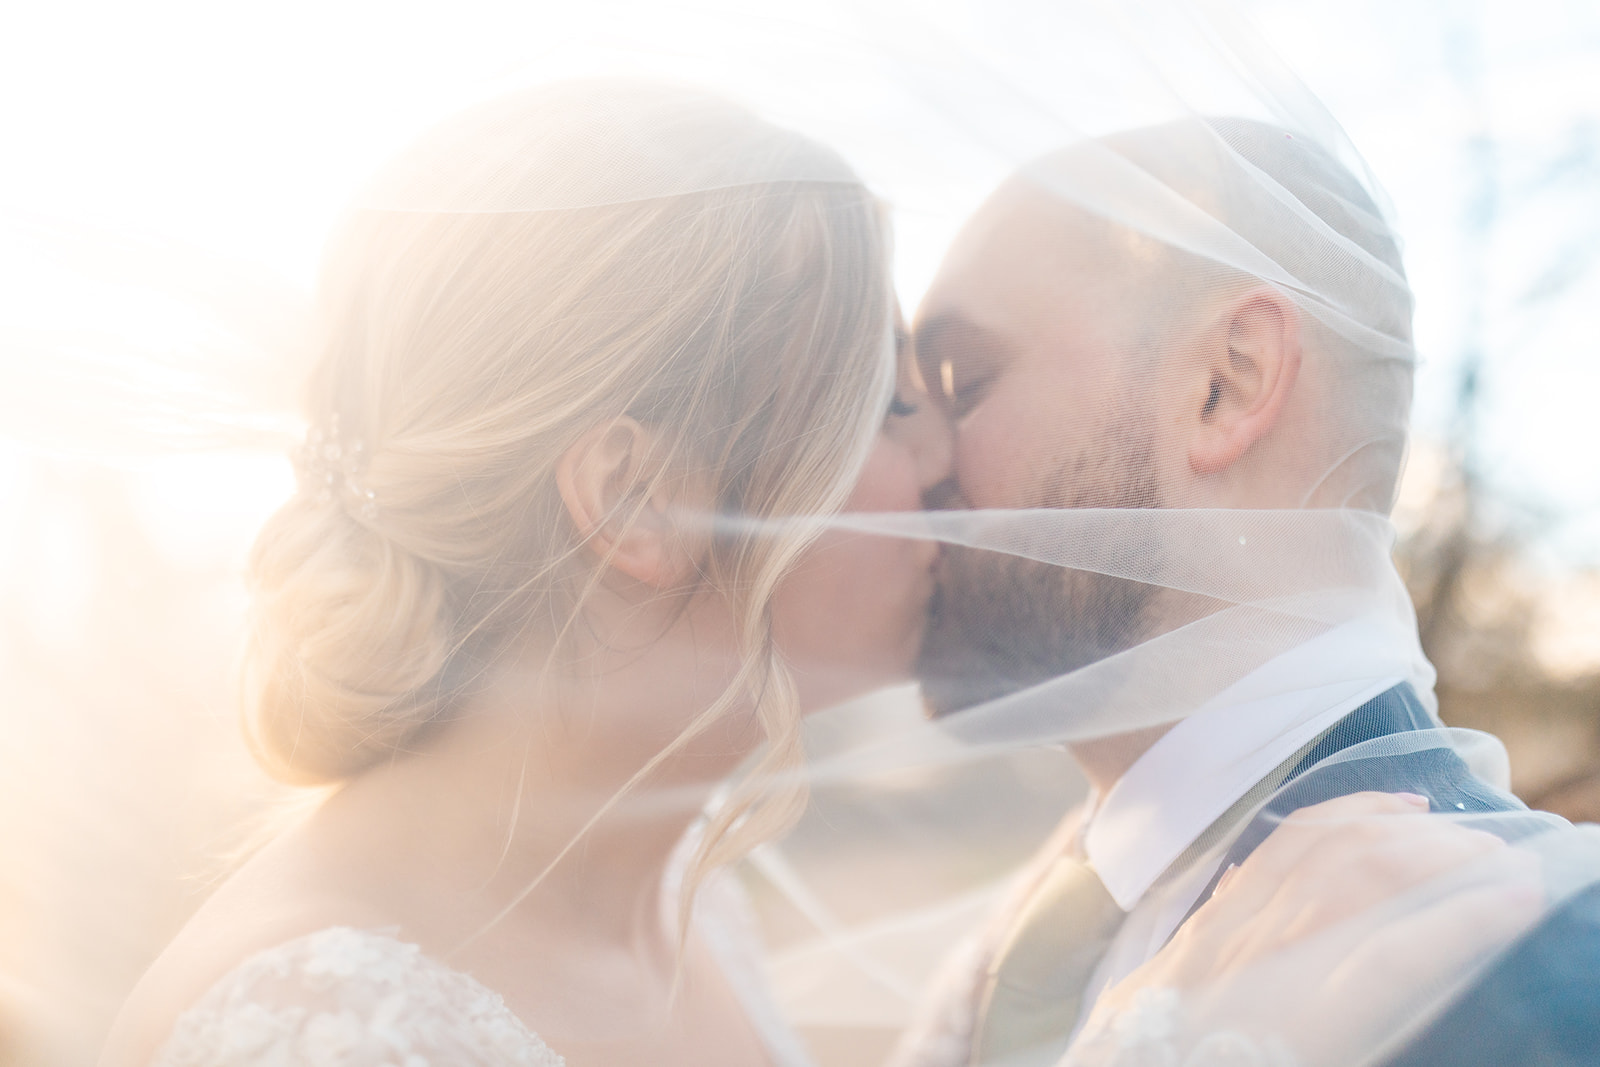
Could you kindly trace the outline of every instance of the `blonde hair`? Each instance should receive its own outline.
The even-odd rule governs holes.
[[[786,181],[780,171],[771,181],[597,206],[507,213],[356,211],[331,248],[320,290],[324,326],[309,398],[311,425],[329,427],[346,463],[359,440],[360,460],[331,492],[301,491],[266,524],[252,552],[253,638],[247,657],[247,728],[259,760],[283,781],[335,784],[424,741],[428,729],[448,720],[503,653],[537,631],[559,639],[579,615],[595,574],[554,482],[556,461],[585,429],[626,414],[653,428],[664,452],[663,470],[709,472],[720,512],[756,518],[823,515],[840,507],[874,433],[889,386],[890,295],[885,231],[877,201],[856,181]],[[770,599],[811,535],[798,530],[716,536],[704,578],[727,597],[737,618],[743,666],[733,684],[668,751],[734,707],[753,707],[769,742],[746,787],[717,817],[691,880],[789,822],[804,801],[791,769],[800,761],[796,688],[772,641]],[[575,151],[555,160],[506,160],[506,166],[561,167],[564,181],[610,164],[606,154]],[[737,154],[741,128],[756,128],[768,146],[774,129],[741,112],[724,149]],[[795,152],[836,156],[794,135],[785,135]],[[582,144],[603,143],[605,130],[577,130]]]

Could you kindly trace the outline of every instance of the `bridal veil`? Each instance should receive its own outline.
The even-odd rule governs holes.
[[[1124,380],[1106,393],[1092,471],[1026,469],[1028,506],[989,507],[953,496],[911,515],[820,512],[758,522],[723,510],[698,517],[717,536],[804,542],[822,531],[939,541],[948,574],[919,669],[934,716],[909,685],[818,713],[797,732],[808,759],[758,760],[728,788],[731,803],[810,798],[793,834],[754,847],[739,871],[766,923],[777,995],[795,1026],[883,1047],[912,1020],[940,962],[981,925],[1016,869],[1046,842],[1084,787],[1063,748],[1290,702],[1305,764],[1274,780],[1280,757],[1257,769],[1267,787],[1200,820],[1192,866],[1219,873],[1240,835],[1295,781],[1336,783],[1364,758],[1433,752],[1501,792],[1509,787],[1505,753],[1493,738],[1441,725],[1411,603],[1391,558],[1395,530],[1388,517],[1406,450],[1415,352],[1402,237],[1378,182],[1336,120],[1230,7],[1170,0],[956,3],[871,2],[806,6],[617,4],[570,16],[523,81],[535,81],[426,133],[352,197],[346,226],[386,225],[385,220],[568,213],[710,192],[863,182],[887,205],[901,298],[916,327],[918,373],[959,422],[989,325],[957,305],[940,305],[939,260],[1002,246],[1043,254],[1087,286],[1075,298],[1115,319]],[[30,219],[11,226],[67,270],[32,282],[60,298],[87,273],[128,307],[124,327],[85,332],[19,309],[0,325],[20,403],[10,436],[28,446],[72,451],[273,449],[299,457],[299,493],[334,497],[354,521],[380,527],[399,502],[368,482],[363,428],[331,411],[289,414],[282,381],[221,381],[207,346],[292,352],[295,287],[242,274],[221,278],[167,248],[143,251]],[[1448,904],[1505,879],[1500,860],[1460,867],[1166,1001],[1142,999],[1140,1027],[1085,1029],[1072,1063],[1378,1063],[1438,1018],[1512,946],[1426,925]],[[1280,421],[1271,501],[1205,504],[1169,491],[1155,454],[1165,414],[1148,401],[1161,377],[1188,358],[1175,344],[1207,300],[1236,297],[1295,331],[1293,422]],[[1590,829],[1524,810],[1507,793],[1498,809],[1433,813],[1509,840],[1539,873],[1541,911],[1552,911],[1600,878],[1600,843]],[[1403,684],[1415,697],[1419,728],[1334,753],[1314,749],[1331,713]],[[1363,986],[1380,1010],[1330,979],[1406,945],[1427,953],[1453,941],[1465,947],[1448,972]],[[1336,1040],[1294,1008],[1324,1003],[1363,1020]],[[644,778],[618,799],[619,810],[688,802]],[[877,396],[838,399],[880,412],[889,404],[893,343],[886,329]],[[1173,892],[1157,868],[1110,888],[1130,898]],[[853,471],[871,442],[860,434],[817,451]],[[662,96],[603,88],[619,75],[686,86]],[[766,139],[756,114],[838,151],[801,152],[792,138]],[[177,312],[165,321],[135,313],[152,280]],[[1002,302],[1056,267],[989,279]],[[69,390],[91,415],[63,433]],[[429,680],[468,669],[445,652]],[[1041,612],[1033,632],[1006,632],[1027,611]],[[1227,1050],[1203,1043],[1218,1032],[1239,1037]],[[175,358],[169,326],[188,329]]]

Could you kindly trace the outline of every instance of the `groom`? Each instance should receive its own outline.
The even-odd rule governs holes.
[[[1411,390],[1411,359],[1350,360],[1351,337],[1379,336],[1409,347],[1411,304],[1396,243],[1358,182],[1329,155],[1265,124],[1189,121],[1117,135],[1043,160],[1004,184],[963,228],[920,308],[915,329],[918,364],[956,423],[955,471],[938,505],[977,508],[1342,508],[1387,513],[1399,476]],[[1354,622],[1259,665],[1246,681],[1272,676],[1277,698],[1231,707],[1226,693],[1181,722],[1101,735],[1071,746],[1094,791],[1086,811],[1070,815],[984,932],[941,980],[937,997],[902,1049],[906,1066],[1053,1062],[1095,995],[1152,956],[1284,814],[1334,796],[1367,789],[1425,794],[1436,812],[1518,811],[1517,800],[1478,778],[1448,747],[1343,760],[1338,777],[1305,772],[1319,762],[1377,738],[1439,726],[1384,644],[1388,636]],[[1086,667],[1203,616],[1207,609],[1173,590],[976,550],[949,549],[919,671],[931,713],[946,715]],[[1600,1064],[1600,889],[1571,898],[1388,1063],[1399,1065]],[[1238,265],[1221,270],[1117,220],[1116,196],[1151,176],[1302,280],[1323,271],[1319,292],[1342,310],[1333,326]],[[1241,173],[1300,212],[1278,217],[1229,185]],[[1091,211],[1079,206],[1105,189],[1082,176],[1137,172]],[[1325,235],[1321,245],[1274,232],[1281,223]],[[1296,689],[1296,673],[1310,663],[1317,677]],[[1219,862],[1207,846],[1235,838]]]

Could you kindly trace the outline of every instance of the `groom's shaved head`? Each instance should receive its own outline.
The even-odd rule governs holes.
[[[946,398],[958,429],[950,505],[985,508],[1354,506],[1386,511],[1397,481],[1412,386],[1410,360],[1374,358],[1366,347],[1376,335],[1403,349],[1409,341],[1410,301],[1394,239],[1360,182],[1330,155],[1276,128],[1243,120],[1185,121],[1086,142],[1030,164],[995,192],[957,236],[919,311],[915,344],[925,380]],[[930,706],[944,712],[1026,687],[1097,661],[1194,616],[1195,606],[1152,586],[976,550],[950,549],[919,669]]]

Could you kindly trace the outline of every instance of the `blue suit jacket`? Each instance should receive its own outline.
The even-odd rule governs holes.
[[[1481,1067],[1600,1065],[1600,885],[1584,890],[1548,916],[1429,1027],[1388,1063],[1390,1067]],[[1245,859],[1289,812],[1341,795],[1368,790],[1417,793],[1429,797],[1434,811],[1488,812],[1526,810],[1516,799],[1477,778],[1456,754],[1445,748],[1349,759],[1334,773],[1305,774],[1321,760],[1371,739],[1435,726],[1411,688],[1403,684],[1384,693],[1344,718],[1308,752],[1270,804],[1249,823],[1218,870]]]

